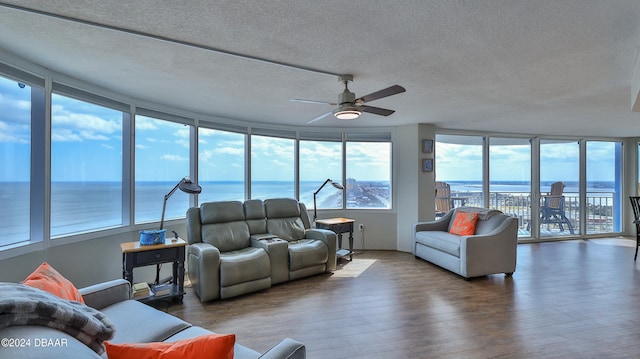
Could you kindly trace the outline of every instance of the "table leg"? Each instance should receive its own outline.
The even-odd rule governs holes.
[[[128,281],[133,285],[133,260],[132,256],[128,256],[127,254],[123,254],[123,278]]]
[[[354,239],[353,235],[353,231],[352,229],[349,233],[349,243],[350,259],[352,262],[353,248],[353,243]]]

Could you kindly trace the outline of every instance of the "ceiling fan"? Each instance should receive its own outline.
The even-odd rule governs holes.
[[[365,105],[365,103],[407,91],[402,86],[396,85],[380,90],[359,98],[356,98],[354,93],[348,90],[348,82],[353,80],[353,75],[346,74],[339,76],[339,81],[344,83],[345,88],[343,92],[339,95],[337,103],[299,99],[293,99],[289,101],[316,104],[324,104],[338,107],[311,120],[307,124],[313,123],[333,114],[336,118],[344,120],[356,119],[364,112],[370,113],[383,116],[389,116],[396,111],[387,109]]]

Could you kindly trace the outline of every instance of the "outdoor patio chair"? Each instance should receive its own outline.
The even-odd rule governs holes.
[[[573,226],[570,221],[566,216],[565,211],[565,196],[563,196],[563,191],[565,186],[563,182],[554,182],[551,187],[551,192],[547,195],[542,196],[543,203],[540,209],[540,224],[558,224],[560,231],[564,231],[564,225],[566,224],[571,234],[574,234]]]
[[[636,248],[634,258],[634,262],[637,258],[638,252],[638,246],[640,246],[640,197],[635,197],[631,196],[630,199],[633,210],[634,216],[634,223],[636,227]]]
[[[435,204],[436,208],[435,213],[436,218],[444,216],[447,213],[453,208],[450,191],[450,185],[445,182],[439,182],[439,181],[435,183],[436,194],[435,192]]]

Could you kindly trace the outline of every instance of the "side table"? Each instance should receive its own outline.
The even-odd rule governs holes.
[[[339,218],[320,219],[316,220],[316,228],[323,229],[327,229],[332,231],[336,233],[338,238],[338,245],[337,256],[341,258],[342,257],[349,256],[349,260],[352,260],[353,250],[353,238],[354,224],[355,220],[353,219],[338,217]],[[342,249],[342,234],[349,232],[349,250]]]
[[[163,244],[141,246],[139,241],[122,243],[120,244],[122,252],[123,270],[123,278],[127,280],[133,285],[133,268],[151,265],[158,265],[164,263],[172,263],[173,268],[173,281],[170,293],[165,295],[140,298],[139,300],[143,302],[152,302],[157,300],[168,299],[172,300],[177,303],[181,303],[184,295],[184,274],[185,270],[184,265],[186,248],[187,242],[180,238],[175,239],[166,239],[165,243]],[[157,277],[159,274],[159,268],[157,267],[156,271]]]

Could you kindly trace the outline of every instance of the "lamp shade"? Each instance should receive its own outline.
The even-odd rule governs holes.
[[[353,110],[345,109],[347,110],[343,110],[335,112],[334,115],[337,118],[341,120],[349,120],[356,119],[361,115],[361,111]]]

